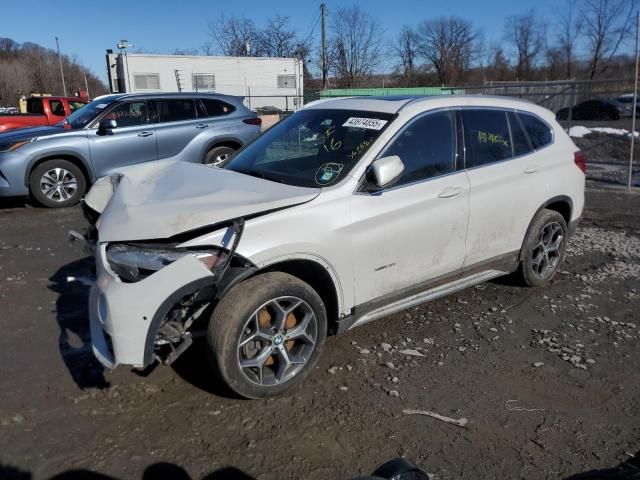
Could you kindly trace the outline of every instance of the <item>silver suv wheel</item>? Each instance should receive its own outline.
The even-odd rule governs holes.
[[[57,202],[63,202],[69,200],[76,192],[78,188],[78,182],[75,176],[69,171],[63,168],[54,168],[45,172],[40,179],[40,187],[42,194],[52,201]]]

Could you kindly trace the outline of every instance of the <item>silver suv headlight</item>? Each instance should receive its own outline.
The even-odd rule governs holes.
[[[124,243],[114,243],[109,245],[106,250],[107,260],[112,270],[122,280],[126,282],[137,282],[157,271],[187,255],[193,255],[208,269],[213,271],[217,265],[221,264],[227,257],[227,251],[213,248],[205,250],[172,249],[154,246],[128,244]]]

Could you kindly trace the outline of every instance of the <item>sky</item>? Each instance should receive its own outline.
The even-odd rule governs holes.
[[[260,26],[271,16],[278,14],[288,16],[300,36],[306,36],[319,9],[320,0],[180,0],[131,0],[127,2],[30,0],[27,8],[20,2],[6,2],[2,7],[1,37],[8,37],[18,42],[30,41],[55,49],[55,36],[59,36],[61,52],[76,57],[95,74],[106,81],[105,49],[116,47],[117,40],[126,39],[136,47],[152,53],[171,53],[177,49],[199,48],[208,41],[207,24],[224,14],[250,17]],[[424,19],[440,16],[457,15],[471,20],[483,33],[487,44],[501,42],[505,17],[533,9],[548,21],[552,21],[560,0],[375,0],[347,2],[336,0],[327,0],[328,23],[333,12],[342,5],[358,4],[380,21],[384,40],[392,41],[404,24],[415,25]],[[315,28],[314,43],[320,44],[320,25]]]

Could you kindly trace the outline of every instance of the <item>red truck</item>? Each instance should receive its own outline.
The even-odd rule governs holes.
[[[85,105],[87,101],[79,97],[60,97],[38,96],[27,99],[27,113],[21,114],[0,114],[0,133],[15,129],[49,125],[53,125],[65,119],[69,114]]]

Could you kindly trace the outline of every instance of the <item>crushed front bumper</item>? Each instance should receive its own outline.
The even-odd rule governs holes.
[[[90,292],[89,308],[92,345],[95,356],[105,367],[112,369],[121,364],[143,367],[147,366],[153,362],[153,344],[157,330],[168,311],[183,297],[213,283],[214,275],[194,256],[188,255],[165,267],[139,282],[127,283],[120,280],[111,270],[106,259],[106,244],[99,244],[96,249],[96,281]]]

